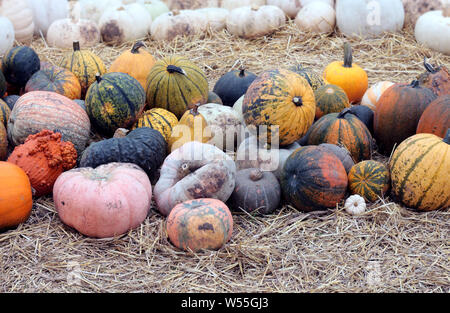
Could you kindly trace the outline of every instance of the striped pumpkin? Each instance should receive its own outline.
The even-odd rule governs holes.
[[[8,105],[1,99],[0,100],[0,124],[3,124],[5,127],[6,128],[11,111]]]
[[[196,104],[206,104],[208,97],[208,83],[204,72],[196,65],[187,58],[178,56],[169,56],[156,62],[149,74],[147,78],[146,92],[148,105],[152,108],[163,108],[175,114],[179,118],[189,109]]]
[[[80,50],[79,42],[73,42],[73,51],[65,54],[61,61],[59,65],[60,66],[67,69],[73,73],[78,79],[81,86],[82,94],[83,99],[90,85],[95,81],[96,75],[98,72],[101,76],[106,73],[106,68],[103,62],[98,56],[91,52],[87,50]]]
[[[436,135],[442,138],[444,137],[447,129],[450,128],[450,95],[445,95],[439,97],[430,104],[425,110],[422,115],[419,121],[417,128],[416,133],[431,133]]]
[[[32,75],[40,69],[40,61],[39,57],[35,51],[31,48],[27,46],[18,46],[14,47],[7,51],[3,57],[2,66],[2,70],[6,80],[10,84],[19,87],[23,87]]]
[[[372,137],[367,127],[355,115],[351,114],[350,109],[348,108],[339,113],[331,113],[324,116],[317,121],[311,128],[309,132],[308,145],[318,145],[322,143],[329,143],[339,145],[345,147],[351,154],[355,162],[359,162],[371,158],[372,150]]]
[[[0,161],[4,161],[6,158],[8,150],[8,145],[7,134],[5,126],[1,123],[0,124]]]
[[[322,76],[313,71],[312,69],[306,68],[301,65],[291,67],[288,69],[298,74],[307,80],[310,86],[312,87],[313,91],[315,91],[321,87],[327,84],[327,83]]]
[[[111,135],[119,128],[127,128],[132,126],[137,120],[143,112],[145,105],[145,91],[138,81],[129,75],[124,73],[113,72],[115,73],[108,73],[102,76],[97,75],[96,80],[88,89],[85,102],[86,110],[94,126],[100,132],[107,135]]]
[[[267,136],[267,142],[279,135],[279,143],[281,146],[290,144],[302,137],[313,123],[316,109],[314,93],[311,87],[305,79],[299,75],[289,70],[279,69],[281,70],[272,70],[263,72],[259,77],[255,79],[248,89],[243,100],[242,110],[244,119],[247,126],[252,125],[257,127],[262,126],[267,126],[267,132],[260,129],[260,136]],[[279,126],[278,133],[271,134],[271,126]]]
[[[349,100],[344,90],[340,87],[336,85],[327,84],[320,87],[314,92],[315,97],[316,101],[316,111],[315,118],[318,119],[327,114],[332,113],[336,113],[340,112],[344,109],[350,107]]]
[[[357,194],[363,197],[366,201],[375,202],[379,196],[382,197],[388,191],[390,184],[390,180],[389,171],[383,163],[372,160],[367,160],[358,163],[353,166],[348,174],[349,189],[352,194]]]
[[[159,131],[163,136],[167,143],[170,138],[172,133],[172,129],[178,124],[178,120],[174,114],[164,109],[159,108],[155,108],[144,112],[143,116],[137,121],[133,128],[133,129],[141,127],[148,127]]]
[[[393,85],[394,85],[394,83],[389,81],[381,81],[370,87],[365,93],[362,99],[361,104],[367,106],[373,110],[375,110],[375,107],[377,102],[381,96],[387,89]]]
[[[392,190],[399,200],[409,207],[424,211],[428,211],[450,207],[450,191],[449,187],[450,167],[450,129],[448,129],[444,139],[432,134],[417,134],[410,137],[403,141],[395,150],[389,164],[391,174]]]
[[[73,100],[81,98],[81,86],[76,76],[70,71],[64,68],[58,67],[46,62],[41,62],[41,67],[39,71],[33,74],[33,75],[28,81],[25,87],[25,92],[36,91],[40,90],[43,91],[50,91],[58,93],[67,97]]]

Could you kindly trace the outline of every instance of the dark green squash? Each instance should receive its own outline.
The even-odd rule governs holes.
[[[244,69],[230,71],[223,75],[216,83],[213,89],[214,94],[215,93],[222,99],[223,105],[230,106],[232,107],[239,98],[246,93],[247,89],[257,76],[254,74]]]
[[[19,47],[14,47],[7,51],[3,58],[2,70],[6,80],[10,84],[22,87],[24,86],[32,75],[40,69],[40,60],[38,56],[35,51],[31,48],[26,46],[17,46]]]
[[[7,87],[6,80],[1,70],[0,71],[0,98],[4,98],[3,97],[6,91]]]
[[[350,113],[351,113],[358,117],[366,126],[369,130],[372,135],[373,133],[373,125],[374,111],[370,108],[368,106],[362,105],[355,105],[351,107],[350,108]]]
[[[208,94],[208,98],[207,103],[214,103],[223,105],[223,103],[220,97],[215,93],[211,91]]]

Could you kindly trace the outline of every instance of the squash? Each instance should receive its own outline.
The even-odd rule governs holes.
[[[2,71],[0,69],[0,100],[4,96],[7,89],[7,83]]]
[[[404,84],[396,84],[383,93],[377,104],[374,116],[374,135],[380,152],[390,155],[394,145],[399,144],[407,138],[416,133],[417,125],[422,114],[427,107],[436,97],[432,90],[425,87],[421,87],[417,81],[413,81],[410,85]]]
[[[226,28],[226,20],[228,16],[230,11],[224,8],[210,7],[205,8],[197,9],[196,11],[206,17],[207,25],[207,29],[211,31],[216,32],[220,31]]]
[[[233,219],[230,210],[221,200],[204,198],[202,199],[189,200],[175,206],[167,219],[167,233],[171,242],[178,248],[187,251],[192,251],[196,252],[202,249],[208,249],[217,250],[227,243],[231,239],[233,228]]]
[[[419,17],[426,13],[430,11],[441,10],[444,8],[444,1],[440,0],[416,0],[412,1],[408,0],[402,0],[405,12],[405,27],[410,26],[414,27],[416,24]]]
[[[390,186],[390,177],[388,169],[383,163],[372,160],[367,160],[358,163],[353,166],[348,174],[349,184],[348,182],[349,189],[352,194],[357,194],[363,197],[367,202],[374,202],[385,195]]]
[[[343,165],[347,173],[348,174],[351,169],[355,164],[355,163],[350,152],[344,147],[333,144],[325,143],[323,143],[319,145],[319,146],[326,149],[334,154],[339,158]]]
[[[16,102],[20,97],[17,95],[9,95],[11,96],[6,96],[3,100],[7,105],[10,109],[11,110],[12,110]]]
[[[0,124],[3,124],[5,128],[6,127],[7,127],[8,120],[11,113],[11,111],[9,107],[4,101],[0,99]]]
[[[162,1],[158,0],[138,0],[137,2],[143,5],[147,10],[150,14],[153,22],[158,16],[159,16],[170,11],[168,7],[167,4]]]
[[[267,0],[218,0],[218,5],[223,8],[225,8],[229,10],[231,10],[242,7],[249,6],[261,6],[266,5]]]
[[[110,8],[122,5],[123,4],[121,0],[78,0],[75,4],[73,10],[76,14],[78,16],[82,19],[86,19],[94,22],[98,25],[100,19],[103,13]]]
[[[191,109],[196,104],[205,104],[207,100],[209,91],[208,86],[208,82],[204,73],[200,68],[185,57],[177,56],[168,56],[156,62],[149,74],[147,78],[146,91],[148,105],[152,108],[158,107],[166,109],[173,113],[179,118],[184,114],[186,110]]]
[[[417,20],[414,31],[416,40],[419,43],[429,48],[447,55],[450,55],[450,42],[444,38],[450,38],[450,6],[448,5],[441,10],[430,11],[424,14]]]
[[[300,30],[306,32],[319,33],[332,33],[334,30],[336,22],[336,14],[334,9],[335,8],[324,2],[320,1],[315,1],[309,3],[301,9],[298,13],[295,18],[295,23]]]
[[[33,14],[32,10],[28,4],[26,0],[2,0],[0,3],[0,16],[3,16],[9,19],[12,23],[14,28],[15,40],[22,44],[30,44],[32,40],[33,36],[34,29]]]
[[[272,130],[259,129],[259,136],[266,136],[269,143],[278,136],[280,146],[288,145],[301,138],[313,123],[316,109],[314,94],[312,89],[306,80],[298,74],[288,70],[281,69],[266,71],[256,78],[249,87],[243,101],[242,112],[247,126],[252,125],[257,127],[262,126],[266,126]],[[275,132],[271,131],[275,128]]]
[[[61,134],[47,130],[43,130],[36,134],[28,136],[24,144],[17,146],[8,158],[8,162],[14,163],[25,171],[29,178],[31,185],[35,191],[34,196],[39,197],[51,193],[55,182],[58,176],[64,171],[71,169],[76,165],[77,157],[77,153],[72,143],[61,141]]]
[[[32,75],[40,69],[40,61],[39,57],[33,49],[29,47],[25,46],[18,46],[14,47],[6,52],[3,58],[2,65],[2,70],[6,80],[8,83],[22,87],[25,85]]]
[[[249,213],[270,214],[277,209],[280,202],[281,192],[280,186],[278,180],[272,172],[264,172],[257,168],[249,168],[238,171],[236,175],[236,185],[229,201],[232,207],[236,210],[240,208]]]
[[[227,155],[217,148],[211,145],[193,141],[185,144],[178,149],[174,150],[165,160],[160,171],[160,177],[154,188],[155,199],[159,212],[165,216],[169,215],[172,209],[178,204],[188,200],[204,198],[213,198],[226,202],[231,195],[235,186],[236,167],[234,161]]]
[[[209,7],[218,7],[219,5],[220,4],[224,2],[224,0],[167,0],[164,2],[168,3],[169,7],[173,10],[180,10],[195,9]],[[248,0],[243,0],[246,1],[250,1]],[[254,0],[249,0],[252,1],[256,1]]]
[[[90,20],[76,18],[72,16],[71,18],[67,18],[55,20],[49,27],[47,33],[47,41],[50,46],[62,49],[67,49],[71,48],[74,42],[79,42],[82,47],[92,47],[100,42],[100,31],[96,23]]]
[[[40,90],[43,91],[50,91],[58,93],[67,97],[72,100],[81,98],[81,86],[76,76],[68,70],[45,62],[41,62],[40,70],[33,74],[25,85],[25,92],[36,91]]]
[[[209,91],[208,96],[207,103],[215,103],[223,105],[223,103],[220,97],[215,93],[211,91]]]
[[[124,73],[115,72],[105,74],[101,76],[97,75],[96,80],[88,89],[85,100],[86,110],[95,128],[100,132],[107,135],[112,135],[117,128],[126,128],[130,127],[136,122],[143,112],[145,105],[145,93],[144,89],[138,81],[129,75]]]
[[[213,91],[215,93],[219,96],[225,106],[233,106],[238,99],[245,94],[247,90],[250,85],[255,79],[256,75],[251,72],[247,71],[244,67],[239,70],[234,70],[227,73],[220,77],[214,86]]]
[[[314,91],[323,86],[327,84],[327,82],[318,74],[313,70],[309,68],[305,68],[303,65],[299,64],[289,68],[289,71],[290,70],[298,74],[307,80],[309,84],[313,90]]]
[[[208,24],[207,16],[195,10],[184,10],[180,11],[172,11],[161,15],[155,19],[151,26],[151,38],[157,41],[170,41],[179,36],[190,36],[199,35],[201,38],[207,30]]]
[[[134,164],[122,163],[110,163],[94,168],[78,168],[65,172],[59,176],[53,188],[53,198],[58,215],[64,224],[74,228],[81,233],[90,237],[104,238],[121,235],[141,224],[146,218],[151,206],[152,189],[150,181],[144,171]]]
[[[370,109],[375,110],[376,104],[381,96],[387,89],[393,85],[394,85],[394,83],[389,81],[382,81],[375,84],[368,89],[367,90],[364,95],[361,101],[361,105],[368,106]]]
[[[244,96],[246,95],[243,95],[234,103],[233,108],[237,113],[240,119],[243,126],[246,126],[245,120],[243,116],[242,106],[243,104]]]
[[[352,195],[346,199],[344,206],[346,212],[352,215],[359,215],[363,214],[366,210],[366,203],[364,199],[364,198],[357,194],[353,195]]]
[[[2,29],[2,31],[0,34],[0,56],[2,56],[9,50],[13,47],[15,35],[14,31],[14,27],[10,20],[6,17],[0,16],[0,29]]]
[[[0,161],[0,230],[8,229],[14,227],[26,221],[30,216],[33,203],[32,196],[32,192],[30,182],[25,172],[19,167],[14,164],[8,162]]]
[[[366,126],[370,132],[372,135],[373,133],[373,125],[374,111],[368,107],[367,106],[359,105],[354,105],[352,106],[351,106],[349,111],[361,120]]]
[[[308,145],[317,145],[323,143],[329,143],[339,145],[345,147],[351,154],[354,161],[359,162],[363,160],[370,159],[372,154],[372,137],[367,127],[355,115],[351,114],[350,109],[348,108],[339,113],[331,113],[326,115],[321,118],[311,127],[308,139]]]
[[[360,102],[368,87],[368,77],[366,72],[358,65],[353,63],[352,50],[349,43],[344,43],[344,62],[336,61],[331,63],[326,67],[323,75],[326,81],[327,81],[331,84],[337,85],[344,89],[351,103],[356,103]]]
[[[424,65],[426,72],[419,75],[418,79],[420,84],[424,87],[431,88],[437,96],[446,95],[450,94],[450,75],[448,69],[444,66],[440,66],[432,65],[428,63],[426,58],[424,58]]]
[[[133,127],[133,129],[143,127],[148,127],[156,130],[160,132],[163,136],[166,142],[169,142],[172,132],[173,128],[178,124],[178,120],[174,114],[166,110],[159,108],[155,108],[147,111],[146,110]]]
[[[450,95],[444,95],[446,96],[441,96],[429,104],[421,116],[418,123],[416,133],[431,133],[443,138],[448,128],[450,128]]]
[[[78,79],[80,83],[82,90],[82,97],[83,99],[89,87],[96,79],[96,75],[98,72],[101,76],[106,73],[106,68],[103,62],[98,56],[91,52],[87,50],[80,50],[80,46],[79,42],[73,42],[73,52],[69,52],[65,54],[60,62],[59,66],[67,69],[73,73]]]
[[[83,151],[90,136],[90,123],[89,118],[85,111],[77,104],[66,97],[53,92],[41,91],[33,91],[27,93],[19,98],[13,108],[8,123],[8,138],[11,144],[18,145],[24,143],[26,139],[29,135],[34,134],[46,129],[61,133],[63,141],[68,141],[72,142],[79,155]]]
[[[54,21],[68,17],[69,9],[69,5],[68,0],[27,0],[29,6],[33,12],[34,32],[35,35],[41,35],[46,36],[48,28]]]
[[[428,211],[448,208],[450,205],[450,198],[448,184],[448,179],[450,176],[450,158],[448,157],[450,152],[450,128],[443,139],[433,134],[417,134],[410,137],[403,141],[396,149],[389,163],[392,185],[392,191],[397,198],[404,204],[409,207],[417,209],[421,211]]]
[[[1,124],[0,122],[0,161],[4,161],[6,159],[8,152],[8,147],[7,132],[5,127],[2,122]]]
[[[325,115],[329,113],[336,113],[340,112],[344,109],[350,107],[349,100],[346,93],[341,87],[334,85],[329,84],[321,87],[317,89],[314,93],[316,101],[316,108],[315,119],[318,119]]]
[[[92,143],[83,153],[80,160],[80,167],[96,167],[100,165],[113,162],[126,163],[134,163],[144,170],[152,180],[166,157],[167,145],[162,135],[156,130],[145,127],[141,127],[129,132],[124,138],[112,138]]]
[[[267,1],[267,5],[274,5],[280,7],[290,19],[295,19],[301,9],[313,2],[321,2],[329,5],[329,6],[334,8],[334,0],[265,0]]]
[[[298,210],[307,212],[315,210],[322,210],[335,207],[345,196],[348,182],[347,175],[344,167],[338,157],[324,148],[317,146],[309,146],[299,148],[290,155],[285,164],[280,181],[283,194],[287,201]]]
[[[118,57],[114,61],[109,68],[109,72],[120,72],[125,73],[131,76],[137,80],[142,86],[145,91],[146,85],[146,81],[149,74],[152,68],[156,61],[154,57],[148,52],[144,49],[140,49],[146,46],[142,41],[137,41],[130,50],[123,53]]]

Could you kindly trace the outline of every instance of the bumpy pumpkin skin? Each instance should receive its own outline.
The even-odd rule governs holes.
[[[13,85],[23,87],[32,75],[40,69],[40,60],[38,56],[34,50],[29,47],[25,46],[12,47],[8,52],[6,52],[3,58],[2,70],[7,82]]]
[[[321,87],[327,84],[327,82],[318,74],[311,69],[303,67],[301,64],[294,66],[288,69],[298,74],[307,80],[310,86],[312,87],[313,91],[315,91]]]
[[[347,174],[344,167],[339,159],[332,153],[321,147],[315,146],[302,147],[293,152],[286,162],[281,179],[281,185],[283,194],[287,201],[299,210],[304,211],[322,210],[335,207],[345,196],[348,182]]]
[[[418,77],[420,84],[424,87],[431,88],[437,96],[447,95],[450,94],[450,75],[448,69],[444,66],[439,67],[428,64],[425,58],[424,64],[426,72],[422,74]]]
[[[392,190],[396,197],[407,206],[413,208],[423,211],[428,211],[447,208],[450,206],[450,197],[448,185],[448,180],[450,176],[450,130],[448,130],[444,139],[432,134],[417,134],[410,137],[403,141],[395,150],[389,164],[391,174]]]
[[[350,107],[349,100],[346,93],[341,87],[334,85],[327,84],[322,86],[315,90],[314,94],[316,101],[316,110],[315,119],[318,119],[325,115],[329,113],[339,113],[344,109]]]
[[[163,108],[175,114],[179,119],[185,112],[196,104],[206,104],[209,92],[207,79],[203,71],[196,65],[186,58],[178,56],[170,56],[160,60],[155,63],[148,76],[146,86],[147,102],[150,108]]]
[[[390,177],[389,172],[385,165],[379,162],[372,160],[368,160],[357,163],[353,166],[348,174],[349,186],[350,192],[353,194],[357,194],[363,197],[367,201],[374,202],[387,193],[390,186]]]
[[[3,124],[1,122],[0,124],[0,161],[4,161],[6,158],[8,151],[8,146],[7,133],[5,128]]]
[[[243,95],[245,94],[248,88],[251,84],[257,77],[255,74],[245,70],[244,68],[240,70],[234,70],[223,75],[216,83],[213,89],[214,93],[215,93],[219,96],[223,103],[223,105],[229,106],[233,106],[236,101]]]
[[[203,198],[201,199],[189,200],[175,206],[168,217],[167,222],[167,231],[170,240],[177,248],[187,251],[191,250],[195,252],[204,249],[209,249],[216,250],[220,248],[229,241],[232,235],[233,227],[233,221],[231,213],[227,206],[222,201],[215,199]]]
[[[434,134],[444,139],[444,137],[448,128],[450,128],[450,95],[444,95],[446,96],[441,96],[432,102],[430,104],[425,110],[422,115],[419,121],[417,128],[416,133],[429,133]]]
[[[6,128],[7,126],[8,120],[11,113],[11,111],[9,107],[4,101],[0,99],[0,124],[3,124]]]
[[[280,146],[289,145],[302,137],[313,123],[316,109],[314,94],[312,89],[306,80],[299,75],[289,70],[280,69],[263,72],[259,77],[255,79],[248,89],[243,101],[242,110],[246,125],[261,126],[267,126],[267,133],[261,131],[260,136],[267,135],[267,141],[271,144],[271,139],[279,134],[279,142]],[[270,126],[279,126],[278,133],[272,134]]]
[[[30,215],[33,203],[31,186],[27,175],[21,168],[14,164],[7,162],[0,161],[0,230],[6,229],[14,227],[27,220]]]
[[[155,108],[144,112],[142,116],[136,123],[133,127],[133,129],[141,127],[148,127],[154,129],[158,131],[163,135],[164,138],[168,143],[171,136],[173,128],[178,124],[178,120],[174,114],[164,109],[159,108]]]

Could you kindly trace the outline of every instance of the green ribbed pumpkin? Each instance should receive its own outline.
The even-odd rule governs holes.
[[[189,109],[190,109],[196,104],[206,104],[208,97],[208,83],[204,72],[196,65],[187,58],[178,56],[169,56],[156,62],[149,74],[147,81],[147,102],[150,108],[163,108],[175,114],[179,118]]]
[[[164,109],[159,108],[155,108],[144,112],[142,116],[136,123],[133,127],[133,129],[143,127],[148,127],[159,131],[163,136],[167,143],[171,136],[173,127],[174,127],[178,124],[178,120],[176,116],[172,113]]]
[[[316,101],[316,113],[315,118],[318,119],[327,114],[332,113],[336,113],[340,112],[344,109],[350,107],[349,100],[344,90],[340,87],[336,85],[328,84],[320,87],[314,92],[315,97]]]
[[[372,160],[368,160],[357,163],[353,166],[348,174],[349,185],[348,185],[351,193],[361,195],[366,201],[375,202],[379,196],[383,196],[388,191],[390,184],[390,177],[388,169],[383,163]]]
[[[297,65],[289,68],[289,70],[290,70],[298,74],[307,80],[310,86],[312,87],[313,91],[314,91],[323,86],[327,84],[327,83],[322,76],[313,71],[312,69],[303,67],[302,65]]]
[[[145,105],[145,92],[142,86],[136,79],[125,73],[114,72],[108,73],[102,76],[97,75],[96,80],[88,89],[85,102],[86,110],[95,128],[103,134],[112,135],[117,128],[126,128],[130,127],[135,123],[142,113]]]
[[[0,123],[4,125],[5,129],[7,126],[8,118],[9,118],[11,111],[7,104],[2,100],[0,98]]]

